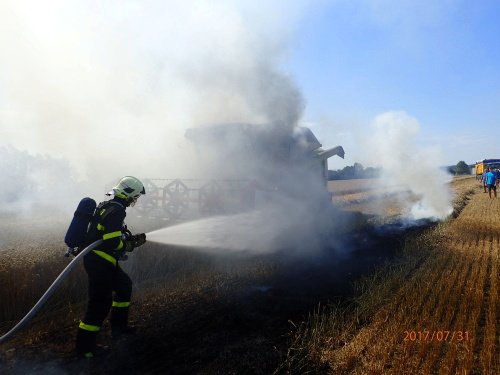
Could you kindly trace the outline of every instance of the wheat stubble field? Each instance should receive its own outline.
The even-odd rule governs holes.
[[[372,275],[358,282],[358,294],[349,306],[330,306],[313,314],[299,329],[289,353],[289,369],[301,368],[305,371],[341,374],[500,374],[499,322],[500,318],[499,293],[500,199],[489,199],[474,179],[455,180],[453,186],[457,194],[456,207],[463,207],[456,217],[416,235],[405,238],[401,257]]]
[[[320,258],[292,260],[279,254],[241,259],[209,256],[185,249],[163,248],[151,244],[136,254],[124,265],[134,281],[132,320],[140,332],[132,341],[117,344],[111,341],[107,324],[103,329],[99,342],[113,350],[110,356],[92,363],[75,362],[72,351],[75,329],[85,307],[85,275],[78,269],[29,327],[0,348],[0,372],[8,374],[85,373],[100,374],[127,373],[218,374],[499,374],[499,296],[500,200],[490,200],[474,178],[461,178],[450,183],[456,195],[454,215],[443,223],[383,235],[372,229],[373,216],[381,209],[386,218],[398,218],[401,208],[397,201],[405,192],[376,190],[370,181],[345,181],[330,187],[334,192],[333,201],[347,212],[364,213],[352,225],[354,243],[360,245],[349,254],[339,258],[334,249],[327,248]],[[2,227],[9,234],[0,245],[0,299],[1,333],[5,332],[28,310],[68,261],[61,255],[63,229],[48,233],[39,225],[30,227],[30,235],[15,233],[21,222]]]

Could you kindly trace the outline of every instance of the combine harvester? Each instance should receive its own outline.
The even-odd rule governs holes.
[[[309,128],[297,127],[292,131],[278,127],[240,123],[229,123],[186,129],[185,137],[192,142],[199,160],[206,174],[200,179],[161,179],[143,178],[147,194],[141,199],[133,210],[137,216],[173,220],[195,218],[201,216],[241,212],[273,198],[273,195],[288,194],[301,199],[314,194],[313,190],[319,188],[326,192],[328,168],[327,159],[334,155],[344,158],[344,149],[340,146],[325,150]]]

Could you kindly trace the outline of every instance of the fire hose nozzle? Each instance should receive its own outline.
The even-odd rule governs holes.
[[[136,234],[134,235],[126,233],[122,235],[122,240],[125,241],[130,242],[134,248],[138,247],[142,245],[146,242],[146,234],[144,233]]]
[[[146,241],[146,235],[145,233],[141,233],[139,234],[138,234],[131,236],[131,240],[133,241],[135,247],[137,247],[143,245]]]
[[[132,238],[135,241],[144,241],[145,243],[146,239],[146,234],[144,233],[138,233],[140,234],[133,235]]]

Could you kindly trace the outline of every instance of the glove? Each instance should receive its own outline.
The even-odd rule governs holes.
[[[123,247],[123,251],[126,252],[132,252],[134,249],[134,243],[130,239],[127,239],[123,240],[124,245]]]

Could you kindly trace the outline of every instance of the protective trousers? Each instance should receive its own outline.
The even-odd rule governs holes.
[[[128,316],[132,287],[132,282],[128,275],[119,267],[118,262],[113,263],[108,260],[101,257],[93,252],[91,252],[84,257],[84,266],[88,276],[88,301],[87,310],[84,318],[80,323],[77,336],[76,345],[77,354],[85,357],[89,357],[93,356],[97,335],[101,328],[103,322],[109,312],[112,308],[110,321],[112,329],[121,329],[126,327],[128,322]],[[113,299],[113,291],[115,294]]]

